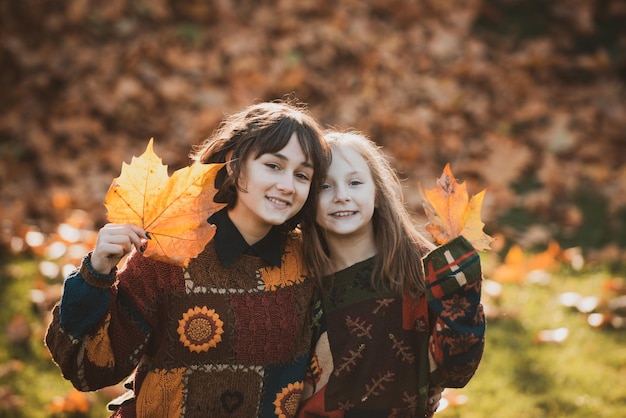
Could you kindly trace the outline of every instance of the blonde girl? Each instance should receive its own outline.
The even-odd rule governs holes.
[[[319,318],[319,336],[312,355],[299,417],[423,417],[433,415],[441,387],[462,387],[470,380],[480,362],[484,345],[485,322],[480,297],[482,275],[478,253],[462,235],[445,245],[435,248],[416,228],[403,204],[401,184],[389,161],[376,144],[359,132],[329,132],[325,137],[331,149],[332,160],[319,194],[315,222],[304,222],[305,258],[309,273],[319,282],[322,289]]]

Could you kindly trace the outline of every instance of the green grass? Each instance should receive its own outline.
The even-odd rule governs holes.
[[[482,362],[474,378],[460,393],[467,396],[467,402],[461,406],[448,407],[435,415],[440,418],[483,418],[487,417],[518,418],[564,418],[613,417],[623,416],[626,406],[626,330],[597,330],[587,324],[587,317],[576,310],[561,306],[557,297],[563,292],[574,291],[584,295],[599,295],[602,282],[609,277],[605,274],[588,273],[577,277],[555,274],[548,285],[528,284],[506,284],[500,304],[504,314],[488,322],[486,347]],[[540,330],[568,327],[568,338],[562,343],[537,343],[535,337]]]
[[[530,284],[505,284],[498,306],[504,313],[488,322],[486,347],[482,362],[474,378],[460,393],[467,396],[467,402],[460,406],[451,406],[435,415],[439,418],[561,418],[611,418],[622,416],[626,406],[626,330],[598,330],[589,326],[584,315],[573,309],[561,306],[557,295],[573,290],[584,295],[599,295],[602,283],[610,277],[607,273],[589,272],[582,274],[555,274],[548,285]],[[40,277],[35,260],[21,258],[0,263],[0,324],[4,331],[16,315],[24,315],[31,330],[31,336],[21,344],[11,340],[6,332],[0,333],[0,367],[6,371],[0,373],[0,417],[49,418],[48,406],[55,397],[65,396],[72,388],[49,357],[43,343],[45,328],[48,318],[34,306],[28,295],[35,283],[56,284]],[[109,398],[104,394],[93,394],[91,413],[68,413],[54,417],[99,418],[108,416],[105,405]],[[534,339],[540,330],[567,327],[570,335],[563,343],[539,344]],[[13,411],[9,407],[16,398],[20,401]],[[12,372],[8,367],[12,364],[19,364]]]
[[[0,366],[3,370],[0,374],[0,417],[22,418],[67,417],[99,418],[108,416],[105,405],[108,400],[96,394],[89,394],[88,398],[93,404],[90,414],[68,412],[63,414],[52,414],[48,408],[55,397],[65,397],[73,388],[70,382],[63,379],[59,369],[52,361],[44,344],[44,338],[48,317],[35,306],[30,297],[30,291],[35,287],[35,283],[42,283],[46,286],[61,283],[47,281],[38,273],[37,262],[27,259],[18,259],[9,261],[3,260],[0,266],[0,325],[4,332],[0,333]],[[23,341],[16,341],[8,335],[9,324],[17,317],[23,317],[30,330],[30,337]]]

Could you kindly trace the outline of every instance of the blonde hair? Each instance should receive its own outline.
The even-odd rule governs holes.
[[[372,219],[376,246],[378,251],[371,278],[373,288],[390,290],[401,295],[408,291],[413,297],[424,293],[424,280],[421,259],[434,247],[416,227],[404,203],[401,182],[388,157],[384,154],[379,146],[363,134],[356,131],[329,131],[324,136],[331,150],[349,147],[357,151],[369,166],[375,185],[375,199],[376,205]],[[303,224],[304,250],[304,257],[310,275],[320,283],[322,278],[327,272],[328,265],[332,265],[325,238],[324,230],[311,219],[307,219]]]

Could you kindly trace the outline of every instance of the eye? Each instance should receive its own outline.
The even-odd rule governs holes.
[[[298,172],[294,175],[299,179],[303,181],[310,181],[310,176],[303,172]]]
[[[280,168],[280,166],[278,164],[274,163],[266,163],[265,166],[273,170],[279,170]]]
[[[320,188],[322,190],[327,190],[331,188],[331,185],[328,183],[323,183]]]
[[[361,185],[364,183],[358,180],[351,180],[348,184],[351,186],[356,186]]]

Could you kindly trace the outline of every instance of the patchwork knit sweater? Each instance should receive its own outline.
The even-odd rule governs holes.
[[[484,348],[485,320],[480,299],[482,274],[478,255],[466,238],[460,237],[430,252],[423,260],[427,293],[418,300],[372,289],[370,277],[374,258],[357,263],[324,279],[327,295],[323,300],[321,330],[311,362],[304,390],[304,401],[298,416],[302,418],[375,417],[425,417],[429,386],[462,387],[471,379],[479,364]]]
[[[87,256],[79,269],[66,280],[62,302],[54,310],[46,338],[47,345],[65,377],[81,390],[90,391],[118,383],[132,374],[132,391],[122,399],[113,416],[128,417],[294,417],[300,399],[311,340],[311,310],[313,295],[312,281],[306,279],[301,261],[299,237],[288,237],[279,268],[270,265],[259,256],[240,254],[228,267],[221,263],[213,240],[185,269],[152,260],[134,251],[114,278],[103,276],[94,271]]]

